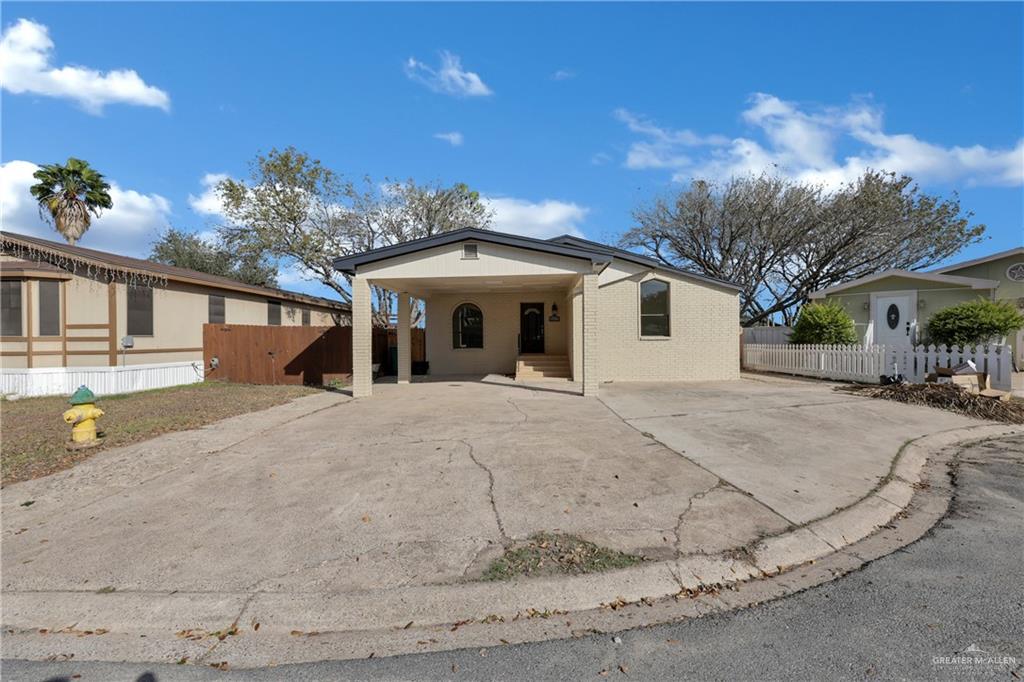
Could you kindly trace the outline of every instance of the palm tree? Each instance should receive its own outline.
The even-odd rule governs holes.
[[[52,223],[57,231],[72,245],[90,228],[92,215],[99,217],[101,209],[111,209],[112,201],[108,191],[110,187],[101,174],[89,166],[88,162],[70,157],[65,165],[47,164],[32,174],[38,182],[29,189],[39,205],[40,215]]]

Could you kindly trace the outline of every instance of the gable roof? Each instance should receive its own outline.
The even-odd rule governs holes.
[[[977,265],[1007,257],[1017,255],[1024,256],[1024,247],[1016,247],[979,258],[938,268],[930,272],[941,274]]]
[[[349,304],[334,300],[276,288],[248,284],[233,279],[155,262],[67,244],[0,230],[0,251],[12,250],[19,254],[29,255],[41,264],[48,258],[59,260],[66,259],[124,275],[140,274],[154,280],[173,281],[252,294],[269,298],[304,303],[340,310],[350,310]],[[5,272],[11,266],[3,262],[2,267]]]
[[[607,264],[611,259],[606,254],[590,249],[585,249],[556,243],[552,241],[475,228],[463,228],[397,244],[370,250],[362,253],[337,257],[333,262],[334,268],[348,274],[354,274],[358,266],[454,243],[469,241],[490,243],[586,260],[598,266]]]
[[[742,288],[734,283],[690,271],[665,265],[656,260],[614,247],[569,235],[563,235],[550,239],[541,239],[475,228],[465,228],[351,255],[335,258],[333,264],[336,269],[351,275],[362,265],[440,246],[466,241],[484,242],[587,260],[596,266],[606,266],[615,258],[652,268],[664,270],[706,283],[738,290]]]
[[[855,287],[891,277],[895,277],[968,287],[972,289],[996,289],[1000,282],[993,280],[927,273],[897,269],[891,269],[885,271],[862,277],[837,285],[816,291],[809,294],[809,299],[819,299]]]
[[[568,244],[588,249],[595,250],[618,259],[647,267],[663,270],[703,282],[738,290],[742,290],[742,286],[730,281],[706,275],[691,270],[674,267],[652,258],[623,249],[573,236],[574,235],[565,234],[548,240],[558,243]]]

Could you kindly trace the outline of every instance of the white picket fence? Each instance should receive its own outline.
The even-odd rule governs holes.
[[[1011,390],[1012,354],[1009,346],[947,347],[943,345],[919,346],[802,345],[794,344],[748,344],[743,346],[743,367],[750,370],[782,373],[828,379],[878,383],[881,376],[899,373],[912,383],[920,383],[937,367],[953,367],[967,361],[974,362],[979,371],[989,373],[989,385],[1000,390]]]
[[[88,386],[97,396],[120,394],[193,383],[203,381],[203,367],[201,362],[176,362],[115,367],[63,367],[18,369],[10,368],[0,369],[0,394],[13,398],[53,395],[69,395],[82,385]]]

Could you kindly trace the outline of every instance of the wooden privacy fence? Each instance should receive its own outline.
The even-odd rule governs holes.
[[[1012,361],[1010,347],[997,345],[960,348],[956,346],[895,346],[764,344],[744,344],[743,349],[743,366],[747,369],[830,379],[877,383],[882,375],[901,374],[910,382],[921,383],[937,367],[953,367],[967,361],[973,361],[979,371],[989,373],[989,384],[995,388],[1009,391],[1011,383]]]
[[[310,326],[269,326],[205,324],[203,332],[204,361],[207,379],[240,383],[271,384],[321,385],[350,377],[352,372],[352,328],[348,326],[314,327]],[[397,338],[393,329],[373,328],[373,363],[381,365],[382,372],[390,371],[389,339]],[[424,329],[412,329],[413,361],[423,361],[425,354]],[[211,370],[211,361],[217,357],[218,367]]]

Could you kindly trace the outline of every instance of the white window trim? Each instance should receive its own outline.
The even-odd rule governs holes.
[[[673,328],[672,299],[672,281],[663,277],[659,277],[652,273],[640,279],[637,283],[636,291],[637,309],[637,330],[638,338],[642,341],[666,341],[671,340]],[[650,281],[657,281],[665,283],[668,288],[668,315],[669,331],[668,335],[644,335],[642,332],[642,285]]]
[[[461,244],[462,256],[461,255],[462,260],[479,260],[479,244],[474,242],[464,242]],[[475,255],[470,256],[466,254],[466,246],[472,246],[475,250]]]

